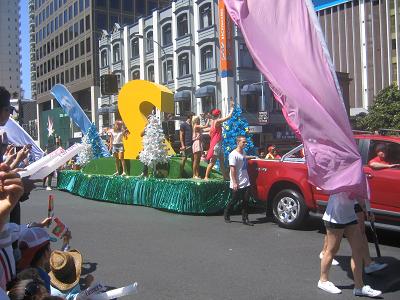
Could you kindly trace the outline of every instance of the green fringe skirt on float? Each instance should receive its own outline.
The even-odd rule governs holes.
[[[138,205],[167,210],[173,212],[191,214],[199,214],[204,215],[220,213],[225,207],[230,197],[229,182],[221,180],[210,180],[206,181],[202,180],[184,179],[154,178],[149,178],[137,176],[116,176],[89,174],[79,171],[60,171],[58,178],[58,188],[80,196],[85,198],[112,203],[132,205]]]

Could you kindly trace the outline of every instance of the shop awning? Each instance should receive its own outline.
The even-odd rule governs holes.
[[[247,84],[243,86],[241,90],[241,95],[261,95],[262,92],[261,85],[249,84]]]
[[[174,97],[175,102],[186,101],[186,100],[190,101],[191,99],[191,92],[189,91],[184,90],[184,91],[175,92]]]
[[[210,85],[208,86],[200,87],[200,88],[196,90],[195,95],[196,98],[201,98],[209,96],[215,96],[215,87]]]

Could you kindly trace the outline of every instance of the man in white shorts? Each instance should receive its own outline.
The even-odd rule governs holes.
[[[342,291],[329,281],[329,272],[333,257],[339,249],[343,234],[345,234],[349,242],[352,252],[351,266],[354,279],[354,287],[353,294],[356,296],[362,296],[375,297],[380,296],[382,292],[371,288],[370,286],[364,284],[362,276],[363,274],[363,264],[362,253],[363,249],[360,228],[357,223],[357,216],[354,209],[355,199],[350,198],[349,193],[341,192],[330,196],[326,210],[323,218],[326,229],[327,247],[325,252],[321,261],[321,268],[320,279],[318,282],[318,287],[327,292],[334,294],[338,294]]]

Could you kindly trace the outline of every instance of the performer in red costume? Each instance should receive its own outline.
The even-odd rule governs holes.
[[[229,180],[228,175],[224,166],[224,152],[222,146],[222,123],[226,121],[231,118],[233,111],[234,106],[234,102],[232,97],[230,103],[231,108],[230,112],[226,117],[221,118],[221,111],[218,109],[213,109],[212,114],[213,119],[210,124],[210,131],[209,133],[211,138],[209,150],[208,150],[206,159],[209,161],[206,171],[205,178],[203,179],[208,180],[211,171],[215,164],[217,159],[221,160],[220,161],[220,165],[221,171],[225,180]]]

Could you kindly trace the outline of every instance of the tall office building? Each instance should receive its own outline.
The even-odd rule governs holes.
[[[98,39],[102,34],[102,30],[110,30],[114,23],[125,24],[132,24],[139,16],[146,15],[154,9],[170,3],[166,0],[34,0],[34,24],[33,28],[35,39],[35,73],[36,97],[38,109],[37,117],[39,121],[40,145],[44,146],[53,142],[46,132],[47,125],[50,121],[54,124],[55,134],[60,136],[64,146],[68,144],[69,139],[75,137],[80,138],[80,130],[73,127],[68,118],[50,94],[51,87],[60,82],[66,86],[92,121],[97,123],[97,99],[99,95]]]
[[[0,19],[0,86],[3,86],[8,89],[11,94],[19,97],[22,96],[21,79],[21,66],[20,27],[20,9],[19,0],[1,0]]]
[[[399,2],[394,0],[313,0],[316,7],[318,17],[335,67],[337,71],[348,73],[351,79],[350,86],[350,107],[355,109],[353,114],[367,110],[373,103],[374,97],[379,91],[395,82],[399,83],[400,69],[399,61],[400,51],[399,39],[400,35],[400,25],[399,21],[400,11]]]

